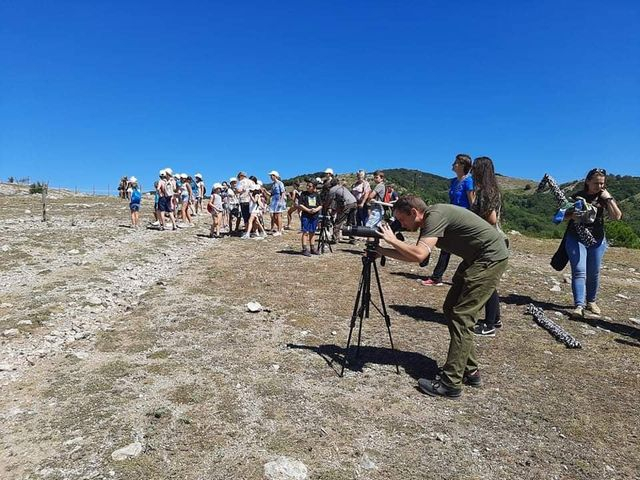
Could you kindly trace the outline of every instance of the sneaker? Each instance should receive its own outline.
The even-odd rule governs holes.
[[[594,302],[587,302],[587,304],[586,309],[590,311],[594,314],[596,315],[600,315],[601,314],[601,310],[598,305]]]
[[[478,336],[494,337],[495,335],[495,328],[493,327],[488,326],[485,322],[477,324],[474,328],[474,334]]]
[[[440,396],[448,398],[457,398],[461,396],[462,390],[452,387],[447,386],[440,380],[432,380],[421,378],[418,382],[418,387],[422,392],[427,394],[431,396]]]
[[[302,255],[307,256],[305,257],[309,257],[311,256],[311,252],[307,248],[303,248],[302,253]]]
[[[277,231],[273,233],[273,235],[274,237],[279,236],[280,236],[283,234],[279,231]]]
[[[159,220],[158,222],[157,220],[151,223],[149,224],[152,226],[160,226]]]
[[[435,280],[431,278],[427,278],[429,279],[423,280],[420,283],[424,286],[440,286],[444,285],[442,281],[443,280]]]
[[[318,247],[316,246],[312,246],[311,249],[311,254],[315,255],[319,255],[320,254],[318,250]]]
[[[478,388],[482,386],[481,376],[479,370],[476,369],[474,372],[468,373],[470,372],[465,372],[463,376],[463,383],[471,387]]]
[[[571,318],[577,319],[581,319],[584,318],[584,307],[580,305],[577,305],[571,314]]]
[[[501,319],[496,319],[495,323],[494,324],[494,328],[501,328],[503,327],[503,323],[502,323]]]
[[[260,236],[258,237],[263,239],[267,237],[267,233],[266,232],[262,232],[258,235]]]
[[[246,233],[242,235],[241,238],[242,239],[249,239],[251,238],[249,233]]]

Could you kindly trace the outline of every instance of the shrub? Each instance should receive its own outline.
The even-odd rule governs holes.
[[[30,184],[29,193],[31,194],[35,194],[42,193],[45,187],[45,185],[40,182]]]

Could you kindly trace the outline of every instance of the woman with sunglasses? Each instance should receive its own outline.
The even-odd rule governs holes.
[[[567,215],[569,222],[567,229],[565,247],[570,262],[572,274],[572,289],[575,308],[572,314],[573,318],[584,318],[585,309],[599,316],[601,311],[595,301],[598,291],[601,262],[608,245],[606,241],[604,227],[604,215],[605,209],[612,220],[619,220],[623,215],[613,197],[606,188],[606,170],[595,168],[587,173],[582,190],[576,193],[573,198],[577,200],[582,199],[585,203],[587,212],[590,205],[595,211],[595,218],[591,215],[585,215],[579,211],[574,211],[571,215]],[[588,247],[579,241],[575,226],[579,223],[588,229],[596,241],[594,245]]]

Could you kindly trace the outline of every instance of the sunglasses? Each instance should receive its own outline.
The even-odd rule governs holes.
[[[601,175],[606,176],[607,174],[606,170],[605,169],[597,168],[593,168],[595,169],[591,169],[587,174],[587,179],[589,179],[593,177],[595,175]]]

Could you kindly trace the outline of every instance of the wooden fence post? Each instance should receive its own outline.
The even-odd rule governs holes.
[[[46,222],[47,220],[47,204],[48,186],[48,182],[47,182],[42,185],[42,222]]]

